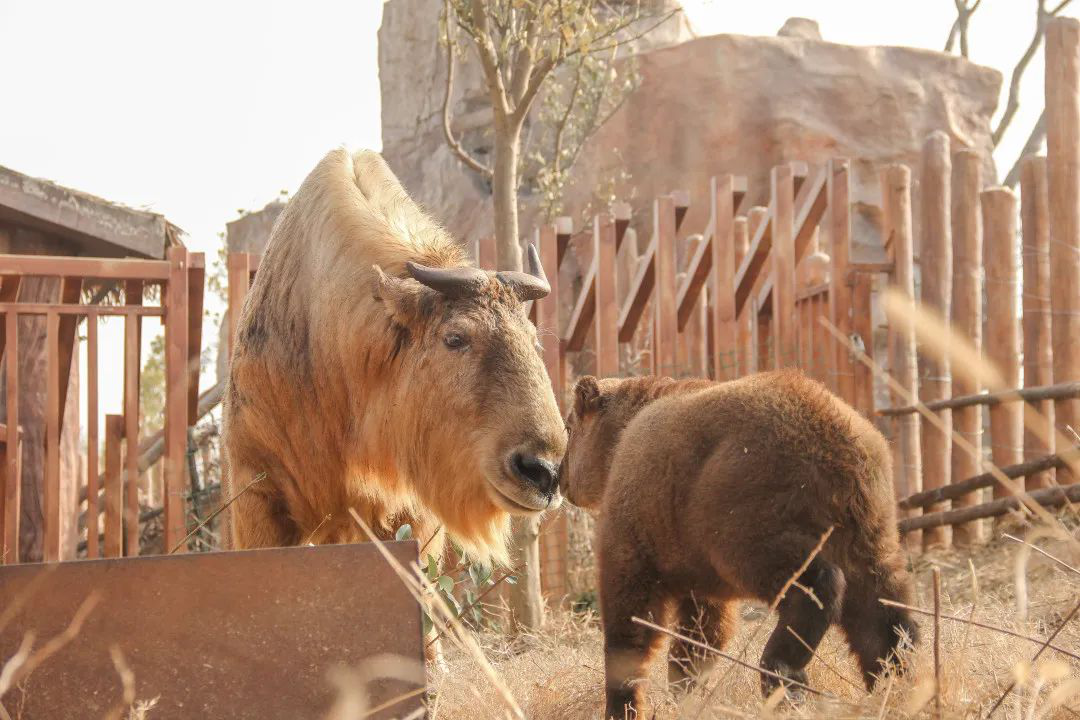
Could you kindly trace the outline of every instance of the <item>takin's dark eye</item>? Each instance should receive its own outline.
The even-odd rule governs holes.
[[[455,350],[465,349],[468,345],[468,338],[464,335],[460,333],[448,333],[444,338],[444,344],[448,349]]]

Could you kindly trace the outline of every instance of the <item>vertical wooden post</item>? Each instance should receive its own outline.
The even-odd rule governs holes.
[[[1050,385],[1053,381],[1053,361],[1051,349],[1051,323],[1049,214],[1046,157],[1027,156],[1021,163],[1021,206],[1023,249],[1023,311],[1024,385],[1030,387]],[[1046,443],[1036,434],[1025,428],[1024,445],[1025,462],[1054,452],[1055,442],[1052,436]],[[1034,490],[1050,486],[1053,476],[1053,469],[1027,476],[1025,489]],[[1033,402],[1034,409],[1046,417],[1053,428],[1054,401],[1045,400]]]
[[[60,461],[59,454],[60,432],[60,417],[63,409],[59,406],[60,396],[60,383],[59,314],[51,310],[46,317],[46,346],[48,358],[48,366],[46,410],[46,442],[43,502],[45,534],[43,552],[44,562],[57,562],[60,558],[60,535],[61,531],[59,499],[60,489]]]
[[[910,312],[914,312],[914,276],[911,201],[911,174],[908,166],[893,164],[882,170],[881,179],[884,201],[886,237],[895,263],[892,284],[910,305]],[[896,418],[895,457],[896,491],[903,497],[921,490],[921,450],[919,442],[920,417],[913,413]],[[890,321],[890,334],[894,337],[890,370],[896,382],[914,398],[918,397],[917,353],[913,326],[897,327]],[[898,405],[907,405],[909,400],[894,393],[893,402]],[[916,533],[909,533],[906,538],[917,547],[921,540]]]
[[[746,354],[748,342],[745,338],[746,331],[745,314],[741,317],[735,315],[734,273],[748,250],[749,242],[749,223],[746,217],[739,216],[734,219],[732,238],[734,250],[734,259],[732,275],[729,282],[730,298],[730,312],[734,329],[733,343],[723,357],[714,360],[719,368],[729,363],[728,377],[734,379],[746,374],[747,364]],[[720,290],[716,290],[717,304],[719,302]],[[716,350],[720,351],[720,345],[716,344]],[[717,312],[719,312],[719,304],[717,306]]]
[[[953,155],[952,223],[954,271],[952,328],[954,332],[967,339],[978,353],[982,348],[982,235],[980,226],[979,193],[981,189],[981,158],[975,151],[961,150]],[[953,430],[977,448],[982,447],[982,408],[978,406],[954,409],[952,418]],[[974,457],[955,443],[952,450],[951,477],[955,483],[981,473],[981,457]],[[957,366],[952,368],[954,395],[975,394],[983,388],[977,368]],[[953,543],[959,545],[970,545],[982,540],[982,526],[978,521],[953,525]],[[976,504],[979,500],[977,492],[952,500],[954,509]]]
[[[99,493],[99,412],[98,389],[98,313],[92,309],[88,311],[86,332],[87,342],[87,450],[86,459],[87,491],[86,528],[87,536],[87,558],[100,558],[99,535],[99,514],[97,504]]]
[[[164,472],[165,478],[164,517],[164,551],[169,552],[186,534],[186,494],[188,481],[186,457],[187,441],[187,404],[188,294],[188,250],[182,246],[168,249],[168,257],[171,267],[165,295],[165,331],[166,375],[165,436]]]
[[[141,321],[137,315],[127,315],[125,319],[125,334],[123,412],[125,428],[126,476],[124,510],[124,533],[125,555],[136,557],[139,553],[138,541],[139,535],[138,521],[139,511],[138,499],[140,474],[138,469],[140,376],[141,368]],[[128,280],[125,289],[125,306],[142,306],[143,283],[137,280]]]
[[[851,248],[851,231],[849,159],[837,158],[829,161],[827,169],[827,185],[828,221],[831,243],[831,270],[829,296],[829,314],[831,321],[844,338],[853,334],[852,301],[853,287],[848,276]],[[851,404],[855,402],[854,371],[850,349],[827,333],[828,345],[832,351],[832,368],[835,375],[835,389],[840,397]]]
[[[923,307],[938,316],[947,327],[951,321],[953,260],[951,229],[951,164],[949,136],[938,130],[928,137],[923,147],[921,181],[921,299]],[[923,488],[927,490],[941,487],[951,482],[951,410],[945,409],[937,413],[946,430],[940,430],[934,423],[921,423],[922,442]],[[951,398],[950,360],[931,348],[919,356],[921,401],[928,402]],[[926,548],[934,546],[948,547],[952,534],[947,526],[924,529],[923,542]],[[927,508],[924,512],[937,512],[947,509],[947,503],[939,503]]]
[[[1016,198],[1011,189],[996,186],[981,193],[984,240],[986,294],[987,301],[986,338],[987,356],[1000,373],[1005,388],[1020,388],[1020,363],[1021,343],[1019,335],[1017,253]],[[990,425],[992,460],[999,468],[1023,462],[1023,402],[1017,401],[993,405],[990,409]],[[1013,493],[1000,484],[994,484],[994,498],[1006,497]],[[1025,482],[1023,477],[1012,480],[1021,490]]]
[[[21,479],[19,471],[21,462],[21,445],[19,435],[18,314],[9,310],[4,317],[6,353],[6,446],[7,450],[3,492],[4,497],[3,532],[1,538],[0,563],[19,563],[19,525],[21,506]]]
[[[1080,20],[1062,17],[1049,20],[1046,30],[1046,99],[1049,208],[1050,212],[1051,322],[1054,379],[1058,382],[1080,379],[1080,353],[1076,346],[1080,333]],[[1055,426],[1067,434],[1069,427],[1080,433],[1080,397],[1055,401]],[[1059,484],[1064,485],[1080,481],[1069,469],[1060,469],[1057,476]]]
[[[618,309],[615,285],[616,275],[616,238],[614,221],[608,214],[595,216],[593,229],[595,274],[595,288],[596,306],[594,315],[595,331],[596,365],[597,374],[601,377],[617,376],[619,371],[618,328]]]
[[[736,329],[734,279],[736,268],[736,222],[734,218],[734,177],[728,174],[712,178],[710,182],[713,227],[714,233],[712,245],[713,301],[713,327],[712,332],[714,376],[718,382],[737,378],[737,367],[734,361],[734,351],[737,342]],[[743,234],[740,242],[745,243],[746,226],[743,221],[739,230]]]
[[[677,351],[678,329],[676,295],[677,254],[676,235],[676,210],[674,200],[670,195],[657,197],[654,202],[653,217],[654,235],[657,241],[655,267],[656,278],[655,289],[655,313],[657,348],[657,375],[677,377]]]
[[[227,259],[228,303],[228,334],[227,357],[231,360],[236,339],[240,316],[246,296],[250,286],[250,254],[234,252],[229,254]]]
[[[116,558],[122,556],[122,527],[123,485],[121,455],[121,446],[124,428],[124,419],[122,415],[107,414],[105,418],[105,506],[104,529],[104,557]],[[95,508],[96,498],[88,495],[88,512]]]
[[[761,370],[763,365],[759,356],[759,317],[756,299],[751,292],[743,308],[743,314],[739,321],[741,342],[746,363],[742,375],[755,373]],[[761,206],[753,206],[748,213],[748,238],[754,238],[762,224],[768,222],[769,208]],[[748,244],[742,255],[750,251]]]
[[[778,369],[797,364],[798,351],[797,344],[797,323],[795,303],[796,290],[794,234],[794,173],[790,163],[772,168],[770,178],[773,209],[772,228],[772,272],[773,278],[772,303],[772,324],[774,349],[774,367]]]
[[[562,361],[561,336],[558,313],[559,305],[559,276],[557,239],[555,227],[551,225],[542,225],[536,232],[537,250],[551,289],[548,296],[537,301],[537,325],[542,346],[544,363],[553,387],[556,400],[561,410],[564,409],[565,381]]]
[[[862,351],[870,358],[874,358],[874,328],[872,310],[873,275],[866,272],[855,272],[852,279],[852,332],[850,336],[857,339],[856,346],[862,344]],[[875,412],[874,377],[872,369],[859,360],[852,360],[854,406],[864,417],[872,418]],[[851,352],[846,347],[844,351]]]
[[[203,314],[205,290],[205,258],[203,253],[190,253],[190,260],[188,284],[189,289],[188,370],[188,424],[193,427],[198,419],[199,380],[201,363]]]

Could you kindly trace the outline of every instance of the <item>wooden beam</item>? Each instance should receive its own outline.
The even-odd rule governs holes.
[[[657,239],[654,235],[649,245],[639,261],[637,271],[632,281],[619,316],[619,341],[624,342],[630,342],[633,338],[655,284],[655,259],[657,251]]]
[[[828,221],[832,245],[830,255],[831,266],[829,297],[829,317],[843,338],[850,338],[853,331],[852,302],[852,285],[847,281],[851,257],[850,162],[843,158],[829,160],[827,167],[827,203],[829,215]],[[854,369],[850,352],[845,344],[837,341],[830,334],[828,341],[832,356],[832,369],[834,373],[834,389],[841,398],[850,404],[855,404]]]
[[[952,229],[954,272],[952,330],[968,340],[976,354],[982,352],[983,302],[982,234],[980,228],[979,193],[982,188],[982,158],[976,151],[964,149],[954,153],[952,161]],[[982,412],[976,408],[963,409],[957,406],[952,414],[953,430],[978,449],[982,446]],[[954,443],[952,448],[950,473],[952,478],[964,478],[979,474],[981,467],[980,459]],[[963,395],[977,394],[983,386],[976,367],[953,367],[953,392]],[[953,527],[953,545],[970,545],[980,542],[983,536],[982,528],[977,524],[960,524]],[[972,494],[954,499],[953,509],[979,502]]]
[[[1001,516],[1019,509],[1025,500],[1047,507],[1057,507],[1065,504],[1080,501],[1080,483],[1069,485],[1042,489],[1028,493],[1024,496],[1010,496],[981,504],[948,511],[903,519],[897,524],[901,534],[907,534],[917,530],[945,525],[955,525],[985,518]]]
[[[205,289],[205,262],[203,253],[191,253],[188,276],[189,297],[188,362],[188,397],[189,425],[193,426],[197,420],[199,393],[199,382],[201,363],[203,312]]]
[[[1010,188],[996,187],[981,192],[985,259],[987,357],[999,371],[1005,387],[1016,388],[1021,386],[1019,321],[1017,310],[1019,306],[1018,287],[1019,281],[1016,264],[1018,245],[1016,196]],[[1023,404],[1018,402],[1005,402],[993,406],[990,411],[991,450],[993,463],[1001,468],[1023,462]],[[1011,494],[1008,488],[995,484],[993,497],[998,498]],[[1025,486],[1023,479],[1015,483],[1021,491]]]
[[[676,299],[677,279],[677,246],[676,241],[678,206],[672,196],[660,196],[653,203],[653,234],[657,242],[655,269],[657,291],[654,301],[657,344],[657,375],[678,377],[677,356],[678,329]]]
[[[45,419],[46,430],[43,499],[44,529],[43,558],[45,562],[56,562],[60,560],[61,547],[60,490],[60,417],[63,411],[59,404],[61,382],[59,372],[60,353],[59,342],[59,314],[51,313],[46,316],[46,339],[47,369]]]
[[[63,430],[66,404],[70,382],[72,364],[77,342],[76,334],[79,318],[72,314],[65,314],[59,318],[58,337],[58,346],[60,354],[58,367],[60,387],[59,404],[60,411],[58,431],[62,434]],[[77,277],[64,277],[61,282],[60,295],[60,304],[79,306],[82,288],[82,279]]]
[[[773,168],[770,176],[771,194],[773,199],[771,271],[774,288],[772,303],[772,318],[774,365],[776,369],[797,365],[797,328],[795,310],[795,299],[796,281],[795,277],[794,196],[793,187],[794,177],[790,166],[781,165]]]
[[[567,351],[577,352],[582,350],[595,313],[596,301],[596,289],[597,259],[595,255],[583,280],[582,287],[570,316],[564,337]]]
[[[593,245],[594,265],[597,270],[595,274],[595,310],[594,315],[595,327],[596,374],[601,377],[613,377],[619,375],[619,361],[617,316],[618,310],[615,285],[616,231],[614,219],[607,215],[599,215],[594,218],[593,227]]]
[[[19,531],[21,508],[21,480],[19,472],[21,459],[21,448],[19,436],[19,415],[20,411],[19,394],[18,351],[18,316],[14,311],[8,311],[4,318],[5,332],[7,340],[7,350],[5,356],[6,390],[6,450],[4,476],[4,486],[0,491],[4,495],[3,530],[0,536],[0,563],[19,563]]]
[[[902,499],[899,503],[900,509],[935,506],[946,501],[966,495],[980,489],[993,486],[998,483],[998,475],[992,472],[987,472],[947,485],[924,491]],[[1028,477],[1051,469],[1065,467],[1069,462],[1080,460],[1080,445],[1062,454],[1051,454],[1013,465],[999,468],[1000,473],[1011,479]],[[942,506],[940,512],[948,509]]]
[[[89,279],[122,280],[135,279],[155,281],[165,281],[168,277],[168,262],[154,260],[68,257],[29,255],[12,255],[2,254],[0,258],[0,276],[79,277]]]
[[[187,391],[188,311],[188,250],[182,247],[169,248],[169,257],[171,273],[163,303],[167,309],[165,329],[166,380],[164,482],[165,495],[164,508],[164,545],[168,552],[186,535],[186,519],[185,498],[188,485],[186,456],[187,444],[188,395]],[[133,477],[129,483],[133,486],[137,485],[137,479]]]
[[[1054,378],[1061,381],[1080,379],[1080,354],[1075,347],[1080,334],[1080,201],[1080,20],[1060,16],[1049,21],[1046,27],[1045,53],[1046,57],[1045,90],[1047,122],[1047,140],[1050,249],[1053,364]],[[1068,436],[1068,428],[1080,431],[1080,399],[1063,399],[1055,403],[1054,421],[1057,428]],[[1058,484],[1077,483],[1080,479],[1067,469],[1057,472]]]
[[[1049,385],[1053,382],[1053,364],[1051,338],[1050,251],[1048,221],[1049,214],[1045,157],[1029,156],[1020,162],[1021,207],[1023,243],[1023,302],[1024,383],[1027,388]],[[1054,453],[1055,440],[1052,434],[1045,440],[1025,426],[1024,449],[1025,460]],[[1038,489],[1052,485],[1053,471],[1048,471],[1027,475],[1027,489]],[[1036,403],[1034,409],[1045,417],[1053,428],[1054,403],[1048,399]]]
[[[535,240],[542,267],[549,268],[547,275],[551,290],[547,296],[533,303],[536,315],[536,324],[542,348],[542,357],[560,410],[565,410],[564,405],[565,388],[564,359],[558,319],[559,301],[559,273],[557,269],[558,257],[558,235],[555,225],[545,224],[535,230]]]
[[[923,147],[921,161],[921,250],[920,254],[921,302],[926,309],[934,313],[948,326],[951,320],[952,286],[951,189],[951,161],[949,136],[940,130],[928,135]],[[939,411],[940,429],[935,423],[923,422],[921,428],[923,471],[923,488],[928,489],[949,485],[951,477],[951,411]],[[951,397],[950,363],[947,353],[942,357],[931,346],[919,356],[920,392],[924,403]],[[923,537],[924,547],[949,547],[952,538],[945,528],[927,530]],[[930,512],[943,511],[946,507],[931,507]]]
[[[733,216],[736,203],[735,178],[729,175],[711,178],[710,190],[714,232],[710,242],[702,242],[702,248],[708,250],[711,258],[710,267],[713,271],[713,298],[712,331],[714,378],[718,381],[737,378],[737,363],[733,361],[737,342],[734,287],[735,249],[735,220]]]
[[[911,199],[911,171],[906,165],[892,164],[883,169],[880,176],[885,222],[886,236],[892,238],[896,268],[892,284],[909,306],[904,312],[914,313],[914,274]],[[905,415],[893,422],[896,435],[893,439],[895,487],[899,496],[905,496],[921,490],[921,472],[920,419],[918,415]],[[890,322],[890,333],[892,337],[890,370],[897,383],[904,389],[909,397],[918,397],[917,355],[914,328]],[[893,392],[894,402],[899,402],[901,395]]]
[[[105,416],[105,507],[104,530],[104,557],[120,557],[122,553],[123,536],[122,529],[123,498],[121,447],[124,428],[123,416],[110,414]]]
[[[87,497],[97,499],[99,490],[99,420],[98,375],[99,357],[98,334],[98,315],[91,309],[87,317],[86,331],[87,345],[87,416],[86,485]],[[91,559],[100,557],[101,551],[99,544],[99,514],[93,504],[88,502],[87,527],[87,558]]]
[[[21,284],[22,276],[14,275],[0,277],[0,303],[16,303],[18,294]],[[0,326],[0,356],[4,351],[6,339],[6,322]]]

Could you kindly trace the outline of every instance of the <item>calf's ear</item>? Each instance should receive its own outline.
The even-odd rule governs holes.
[[[590,411],[598,409],[600,402],[600,390],[597,379],[593,376],[583,376],[577,382],[574,389],[574,409],[577,416],[580,417]]]
[[[424,296],[433,292],[412,278],[402,279],[385,274],[378,265],[373,265],[372,295],[376,301],[380,302],[389,316],[396,324],[407,327],[419,317],[422,311]]]

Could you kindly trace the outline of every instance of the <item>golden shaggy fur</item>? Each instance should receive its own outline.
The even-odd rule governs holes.
[[[913,636],[916,628],[906,613],[879,604],[878,598],[907,601],[911,586],[900,551],[887,443],[868,421],[816,382],[793,370],[758,374],[727,383],[653,378],[579,380],[569,424],[571,436],[561,475],[565,495],[575,504],[599,510],[597,545],[609,715],[619,717],[641,701],[649,659],[661,635],[631,621],[636,616],[675,626],[716,647],[723,647],[736,628],[735,601],[744,598],[773,602],[789,579],[797,576],[799,584],[778,605],[780,621],[761,658],[761,667],[802,683],[812,653],[786,629],[790,628],[814,648],[832,623],[842,626],[870,687],[905,633]],[[671,650],[670,678],[682,682],[688,667],[704,659],[690,644],[675,643]],[[818,542],[832,528],[832,533],[821,552],[809,561]],[[775,685],[775,678],[764,675],[765,690]]]
[[[557,463],[565,447],[564,429],[548,379],[536,349],[537,337],[517,298],[495,279],[476,297],[451,300],[407,277],[406,261],[442,268],[465,265],[464,253],[448,234],[413,203],[378,153],[334,150],[310,174],[280,217],[241,315],[225,402],[224,439],[231,492],[238,492],[261,473],[267,474],[232,506],[233,545],[249,547],[365,540],[346,510],[353,508],[385,537],[406,520],[426,539],[441,525],[475,555],[504,561],[508,516],[505,494],[507,450],[522,446]],[[448,331],[469,338],[468,348],[452,351],[443,341]]]

